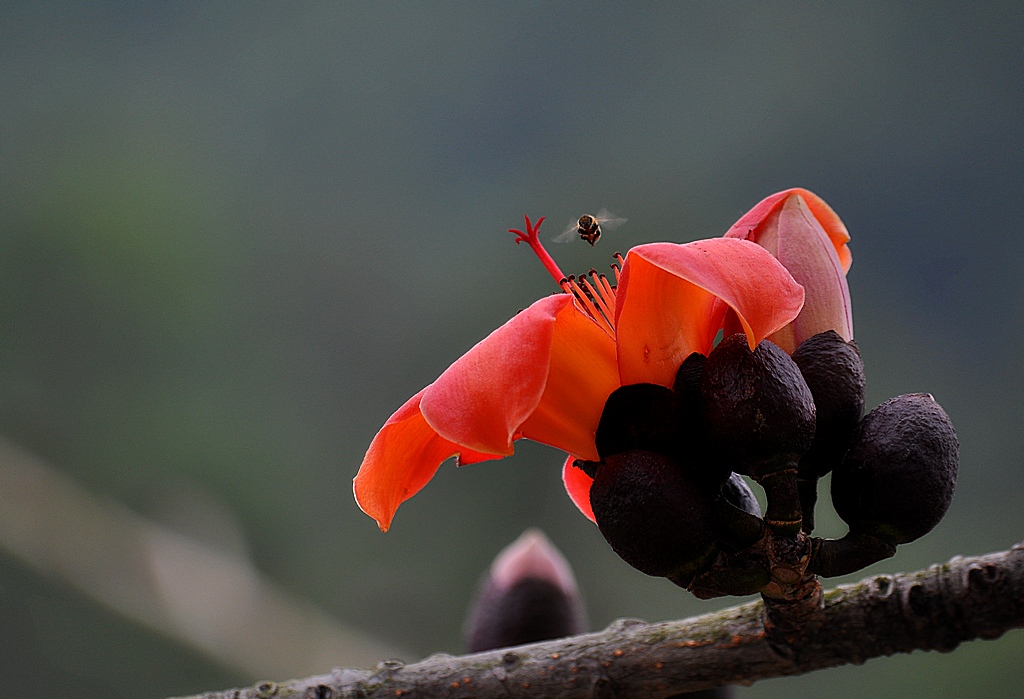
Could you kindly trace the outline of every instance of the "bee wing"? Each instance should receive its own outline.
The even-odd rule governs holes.
[[[595,217],[601,226],[609,230],[613,229],[627,222],[626,218],[619,217],[610,212],[606,209],[602,208]]]
[[[573,221],[559,234],[552,238],[552,242],[559,243],[568,243],[578,238],[578,230],[579,226],[577,221]]]

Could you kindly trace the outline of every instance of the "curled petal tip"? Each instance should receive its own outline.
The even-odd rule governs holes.
[[[425,420],[420,410],[420,402],[425,389],[411,398],[391,416],[374,438],[353,481],[353,493],[357,504],[361,510],[376,521],[381,531],[387,531],[400,504],[414,495],[429,482],[443,462],[453,456],[459,456],[463,461],[474,462],[497,458],[494,454],[480,453],[441,437]]]
[[[577,458],[570,455],[564,463],[562,477],[567,493],[577,509],[592,522],[597,522],[590,502],[590,490],[594,480],[582,470],[573,465]]]
[[[726,232],[725,237],[733,237],[752,240],[757,243],[757,228],[779,208],[792,198],[800,198],[811,212],[824,231],[836,252],[844,273],[848,272],[852,264],[852,254],[848,246],[851,237],[845,225],[836,213],[821,197],[807,189],[797,187],[784,190],[766,197],[743,216]]]
[[[359,485],[357,481],[358,476],[353,479],[353,496],[357,505],[363,513],[374,519],[382,533],[386,533],[389,529],[393,518],[393,511],[389,514],[380,513],[376,515],[365,507],[360,496]]]

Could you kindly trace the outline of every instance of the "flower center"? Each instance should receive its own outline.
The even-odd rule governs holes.
[[[615,337],[615,323],[616,291],[623,259],[619,253],[615,253],[616,263],[612,265],[616,286],[612,285],[604,274],[600,274],[594,269],[577,278],[572,275],[560,281],[560,285],[564,292],[572,294],[575,298],[578,306],[611,336]]]
[[[533,225],[528,216],[525,216],[526,232],[514,229],[508,231],[516,235],[516,244],[526,242],[562,290],[575,298],[577,307],[591,318],[614,339],[615,328],[616,289],[624,259],[619,253],[615,253],[616,263],[611,265],[614,272],[615,286],[610,283],[604,274],[599,274],[593,269],[577,278],[573,275],[566,277],[539,240],[539,232],[544,216]]]

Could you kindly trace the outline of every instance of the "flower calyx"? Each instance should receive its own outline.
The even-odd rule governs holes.
[[[801,528],[802,517],[797,488],[797,461],[810,448],[815,430],[815,409],[812,395],[793,360],[774,343],[764,340],[751,352],[744,335],[737,334],[724,339],[710,354],[703,370],[701,382],[701,418],[713,451],[722,455],[735,471],[750,476],[764,488],[768,497],[767,523],[779,533],[794,533]]]
[[[751,351],[744,335],[727,337],[706,357],[694,353],[680,366],[672,389],[650,383],[622,386],[610,395],[600,419],[596,440],[599,460],[574,462],[593,479],[589,502],[598,527],[615,552],[629,564],[647,574],[664,577],[702,598],[758,593],[782,601],[805,600],[817,593],[816,577],[850,573],[894,554],[896,546],[924,535],[942,518],[952,497],[958,462],[956,437],[948,418],[930,395],[916,394],[894,398],[863,417],[863,369],[856,346],[828,330],[807,340],[793,359],[768,340]],[[814,494],[819,475],[833,471],[832,499],[837,512],[850,525],[850,533],[838,541],[812,537],[814,501],[800,487],[805,472]],[[742,473],[763,487],[768,506],[764,515]]]
[[[841,462],[852,441],[855,430],[863,415],[865,402],[865,379],[863,363],[855,341],[846,342],[836,331],[829,330],[810,337],[798,346],[792,356],[807,384],[814,399],[816,415],[814,440],[810,448],[800,459],[798,469],[798,485],[804,518],[803,529],[809,533],[814,527],[814,507],[817,497],[817,481]]]
[[[850,526],[850,534],[837,541],[824,541],[819,544],[814,570],[826,576],[843,574],[892,555],[898,545],[911,542],[925,535],[941,521],[951,503],[958,475],[959,455],[957,437],[947,414],[929,393],[897,395],[874,409],[859,423],[848,452],[833,472],[831,494],[836,513]]]

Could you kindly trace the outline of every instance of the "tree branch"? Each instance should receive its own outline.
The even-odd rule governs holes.
[[[732,683],[799,674],[911,650],[949,651],[965,640],[996,638],[1011,629],[1024,627],[1024,546],[1022,542],[1007,551],[969,558],[958,557],[915,573],[876,576],[824,593],[824,623],[805,631],[797,643],[785,644],[764,625],[764,604],[759,601],[686,620],[652,624],[622,619],[602,631],[549,642],[465,656],[434,655],[412,665],[387,660],[372,670],[338,669],[329,674],[281,683],[263,682],[251,688],[197,695],[191,699],[266,699],[289,696],[323,699],[343,697],[375,698],[490,697],[660,697]]]

